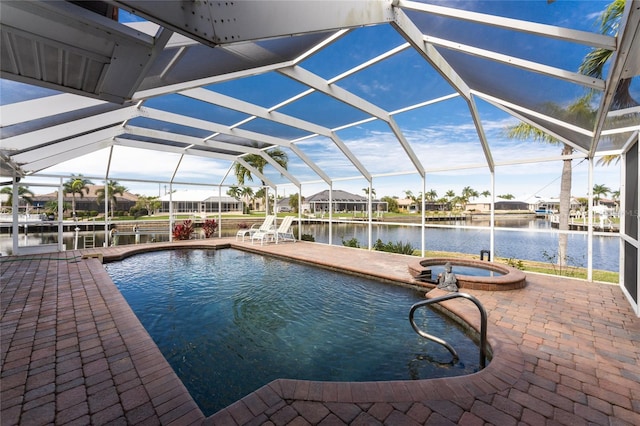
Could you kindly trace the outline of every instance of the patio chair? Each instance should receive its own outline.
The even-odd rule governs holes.
[[[276,232],[276,243],[283,241],[291,241],[295,242],[296,239],[293,233],[292,228],[292,223],[295,216],[286,216],[281,223]]]
[[[266,242],[273,241],[277,243],[281,241],[287,241],[285,240],[295,241],[294,235],[291,231],[291,227],[294,216],[286,216],[282,221],[277,229],[273,229],[265,231],[256,231],[251,237],[252,245],[255,240],[260,240],[262,246],[266,240]]]
[[[243,242],[246,236],[252,237],[255,233],[260,232],[265,232],[273,229],[273,224],[275,219],[275,215],[266,215],[265,219],[261,225],[257,226],[257,224],[253,224],[251,228],[241,229],[237,231],[236,236],[236,241],[241,236]]]

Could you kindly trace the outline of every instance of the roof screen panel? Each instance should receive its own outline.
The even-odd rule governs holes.
[[[0,96],[0,105],[4,105],[52,96],[60,94],[62,92],[46,88],[4,79],[0,79],[0,92],[3,96]]]
[[[359,176],[360,174],[354,165],[345,154],[332,140],[325,137],[314,137],[294,144],[332,179]]]
[[[148,137],[144,136],[127,134],[123,134],[117,137],[120,139],[150,143],[156,145],[160,150],[162,146],[177,148],[182,149],[187,148],[190,144],[174,141],[169,141],[161,139]]]
[[[614,150],[621,150],[629,141],[634,134],[633,130],[628,132],[624,132],[612,134],[606,134],[601,137],[596,152],[600,152]]]
[[[471,168],[487,165],[487,161],[472,120],[470,116],[464,123],[457,120],[451,122],[425,126],[419,129],[405,130],[404,133],[418,159],[426,170],[433,170]]]
[[[365,69],[338,82],[341,87],[389,111],[399,109],[453,93],[452,87],[417,53],[412,49],[407,49],[382,62]]]
[[[77,110],[65,112],[60,114],[56,114],[57,109],[53,108],[51,110],[52,115],[37,119],[33,119],[20,123],[8,126],[0,127],[0,138],[3,139],[43,129],[49,128],[53,126],[68,124],[69,126],[73,126],[74,121],[79,120],[123,108],[124,106],[110,103],[103,103],[105,104],[82,108]],[[100,125],[107,127],[118,123],[110,122],[105,118]],[[73,127],[69,128],[73,131]]]
[[[557,135],[587,151],[590,149],[593,141],[591,137],[555,123],[543,119],[539,117],[519,112],[519,114],[531,122],[537,124],[540,129],[550,132],[553,135]]]
[[[218,142],[230,144],[237,145],[239,151],[245,152],[244,147],[255,148],[262,149],[271,145],[266,144],[262,144],[253,140],[248,139],[239,137],[232,135],[220,134],[216,134],[216,135],[204,142],[208,145],[215,146],[215,142]]]
[[[301,182],[308,182],[317,181],[322,179],[315,171],[291,150],[286,148],[280,148],[287,153],[288,157],[288,165],[287,170]]]
[[[287,140],[291,140],[307,136],[311,133],[300,129],[275,122],[259,118],[255,119],[243,124],[240,128],[244,130],[248,130],[259,133]]]
[[[483,23],[478,23],[423,13],[409,11],[408,14],[425,35],[435,37],[540,63],[576,72],[584,57],[590,50],[590,46],[558,40],[513,29],[499,28]],[[555,2],[551,4],[540,1],[495,1],[491,2],[451,2],[454,8],[464,4],[466,9],[487,14],[487,8],[498,15],[533,22],[560,26],[565,28],[569,22],[577,26],[577,30],[597,33],[596,17],[602,9],[594,5],[602,2]],[[567,18],[574,15],[574,19]],[[527,28],[523,23],[522,28]]]
[[[180,134],[203,139],[212,134],[211,130],[200,129],[169,122],[152,119],[144,117],[137,117],[128,121],[128,125],[163,131],[171,133]]]
[[[227,172],[231,164],[229,161],[193,156],[185,156],[181,161],[179,166],[175,174],[174,180],[178,182],[184,182],[208,184],[215,184],[220,183],[222,179]],[[226,191],[223,189],[223,197]],[[217,188],[215,191],[217,195]]]
[[[464,2],[457,0],[419,0],[423,3],[481,13],[551,25],[555,25],[585,31],[594,31],[598,30],[593,24],[599,15],[611,1],[607,0],[573,1],[549,1],[527,0],[477,0]]]
[[[371,116],[359,110],[335,99],[318,92],[313,92],[297,101],[285,106],[277,111],[329,128],[334,128],[365,119]]]
[[[231,125],[243,120],[249,116],[247,114],[218,106],[213,104],[177,94],[170,94],[146,100],[144,104],[147,107],[208,121],[219,123],[227,125]]]
[[[256,75],[206,86],[204,88],[210,90],[238,99],[256,104],[265,108],[270,108],[283,102],[305,91],[308,87],[282,75],[276,72],[267,73]]]
[[[344,72],[378,56],[404,43],[404,39],[389,25],[367,26],[351,30],[345,35],[320,51],[301,62],[300,65],[312,72],[326,79],[330,79]]]
[[[387,124],[378,120],[360,125],[355,129],[348,129],[337,132],[343,140],[345,144],[371,174],[387,174],[411,172],[416,170],[407,154],[404,150],[399,141]]]
[[[183,46],[168,47],[161,52],[153,63],[139,90],[144,90],[187,81],[207,78],[293,60],[302,53],[327,37],[329,33],[321,33],[255,42],[248,42],[226,47],[211,47],[203,45],[194,44]],[[174,61],[178,56],[180,61]]]
[[[472,89],[543,114],[548,114],[589,130],[593,128],[594,116],[589,117],[585,115],[579,116],[570,113],[566,109],[588,93],[587,88],[540,74],[484,59],[444,49],[439,49],[443,56]],[[557,115],[559,111],[563,114],[561,118]]]

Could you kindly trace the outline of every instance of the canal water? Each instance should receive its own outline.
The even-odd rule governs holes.
[[[495,231],[495,256],[517,260],[530,260],[551,263],[557,263],[558,232],[550,227],[549,222],[543,219],[511,219],[503,221],[496,221],[496,227],[502,228]],[[428,226],[425,231],[425,250],[456,252],[479,255],[481,251],[490,249],[490,232],[482,227],[490,225],[485,221],[474,221]],[[375,223],[372,227],[372,243],[379,239],[384,243],[410,243],[416,250],[421,248],[421,228],[416,226]],[[612,234],[593,236],[593,269],[619,271],[619,240],[617,232]],[[368,247],[368,226],[364,223],[333,223],[332,244],[337,245],[355,238],[361,247]],[[568,237],[568,251],[567,262],[570,266],[587,267],[587,233],[570,233]],[[57,233],[29,233],[29,235],[20,235],[20,246],[28,245],[51,244],[57,241]],[[329,226],[325,224],[303,224],[302,233],[312,235],[316,242],[329,243]],[[0,255],[11,254],[12,241],[10,235],[2,234],[0,238]],[[75,244],[75,232],[67,232],[62,236],[67,249],[73,249]],[[142,236],[140,242],[148,242],[152,238],[158,241],[168,241],[168,234],[152,236]],[[121,236],[118,244],[135,244],[134,236]],[[104,239],[104,232],[95,232],[95,246],[102,246]],[[80,232],[78,239],[78,248],[83,248],[84,236],[92,233]],[[223,229],[223,236],[235,236],[235,230]],[[444,227],[452,225],[466,226],[462,228]]]
[[[512,219],[504,222],[497,221],[496,226],[503,228],[495,230],[494,250],[496,256],[518,260],[529,260],[552,263],[557,263],[558,232],[551,228],[549,222],[543,219]],[[480,256],[481,250],[490,250],[490,231],[472,226],[463,228],[427,227],[425,231],[425,249],[431,251],[442,251],[466,253]],[[617,232],[610,235],[593,236],[593,269],[619,271],[619,240]],[[372,228],[372,243],[379,239],[384,243],[409,243],[416,249],[421,249],[421,227],[380,224],[375,224]],[[333,244],[340,245],[345,241],[355,238],[361,247],[368,247],[368,228],[366,224],[359,225],[349,224],[334,224],[332,239]],[[571,266],[587,267],[587,237],[586,233],[572,233],[568,235],[567,264]],[[326,224],[303,225],[302,233],[313,235],[316,242],[329,243],[329,229]],[[474,223],[479,226],[488,226],[488,223]]]

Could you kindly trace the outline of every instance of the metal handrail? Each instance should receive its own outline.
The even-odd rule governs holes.
[[[478,307],[481,316],[480,339],[480,351],[479,360],[480,370],[486,366],[487,320],[487,315],[486,311],[478,299],[469,294],[465,293],[454,292],[446,295],[416,303],[410,308],[409,319],[413,329],[421,336],[444,346],[453,356],[453,363],[457,362],[459,358],[457,353],[451,345],[442,339],[431,335],[420,329],[415,322],[414,317],[415,312],[418,308],[432,304],[460,297],[470,300]]]

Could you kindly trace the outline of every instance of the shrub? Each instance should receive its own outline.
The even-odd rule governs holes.
[[[218,227],[218,225],[215,219],[206,219],[203,225],[202,224],[202,228],[204,232],[205,238],[209,238],[214,234]]]
[[[360,246],[358,240],[355,238],[350,238],[352,239],[345,241],[343,238],[342,241],[343,246],[355,248],[360,248]]]
[[[403,254],[412,255],[415,249],[409,242],[405,243],[400,241],[396,243],[388,242],[384,244],[380,238],[375,243],[373,247],[374,250],[386,252]]]
[[[315,239],[313,235],[309,234],[302,234],[301,237],[301,241],[306,241],[315,242]]]
[[[183,224],[176,224],[173,229],[173,238],[177,240],[186,240],[190,239],[191,235],[193,232],[193,224],[191,220],[185,220]]]

